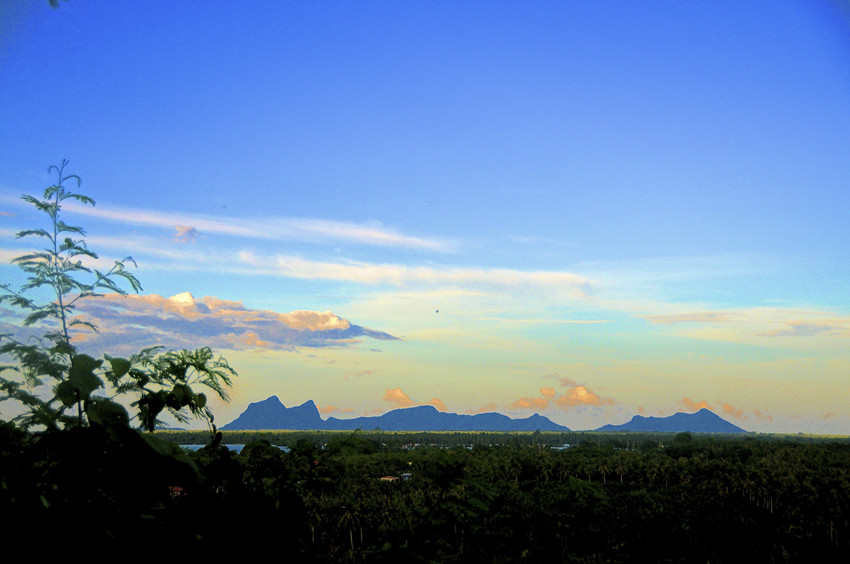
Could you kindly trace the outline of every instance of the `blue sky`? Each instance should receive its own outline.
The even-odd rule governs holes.
[[[850,416],[850,309],[847,302],[850,183],[850,10],[841,2],[392,2],[64,2],[54,11],[46,1],[12,2],[0,8],[0,245],[3,263],[30,247],[13,233],[40,221],[18,198],[53,183],[46,169],[66,157],[96,208],[67,208],[68,220],[87,227],[90,246],[106,258],[135,257],[144,292],[132,302],[108,298],[84,312],[100,323],[103,333],[84,344],[103,353],[158,343],[178,347],[210,344],[229,358],[240,373],[232,404],[215,406],[219,421],[230,421],[249,403],[276,393],[287,406],[314,399],[326,415],[351,416],[428,402],[462,414],[491,409],[521,417],[536,411],[577,430],[706,405],[743,428],[760,431],[847,433]],[[14,267],[1,266],[3,280],[21,282]],[[15,323],[15,312],[3,311],[4,323]],[[137,316],[131,331],[122,312]]]

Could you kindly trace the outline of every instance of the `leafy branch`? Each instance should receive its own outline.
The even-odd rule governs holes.
[[[105,361],[78,352],[71,339],[75,327],[98,332],[97,325],[74,315],[80,300],[99,297],[105,292],[127,295],[122,283],[137,293],[142,286],[126,265],[137,265],[131,256],[116,262],[105,272],[91,266],[101,259],[88,248],[83,238],[87,234],[82,227],[69,225],[61,217],[62,206],[69,201],[95,206],[93,199],[65,188],[66,184],[81,184],[80,176],[64,174],[68,161],[64,161],[48,170],[57,174],[57,182],[45,189],[41,199],[26,194],[21,198],[48,217],[48,228],[25,229],[17,233],[17,238],[36,238],[44,241],[44,248],[15,258],[11,261],[27,274],[26,282],[18,289],[0,283],[0,303],[5,302],[26,312],[22,325],[44,328],[44,335],[27,344],[8,334],[0,335],[0,355],[14,358],[18,365],[0,365],[0,402],[15,400],[27,411],[17,420],[24,427],[66,428],[92,425],[129,425],[130,419],[125,408],[114,399],[130,394],[138,398],[130,405],[138,409],[138,422],[143,429],[153,431],[159,422],[158,418],[165,409],[184,424],[192,416],[204,419],[214,435],[215,427],[205,394],[195,392],[192,386],[208,387],[223,400],[228,401],[227,390],[236,374],[223,357],[215,358],[209,347],[157,354],[162,347],[147,348],[127,359],[104,356]],[[42,303],[29,296],[43,288],[55,299]],[[42,385],[53,383],[52,397],[44,399]],[[19,378],[7,378],[3,372],[16,372]],[[71,407],[76,407],[75,417],[65,413]],[[107,385],[111,388],[112,396],[106,398]]]

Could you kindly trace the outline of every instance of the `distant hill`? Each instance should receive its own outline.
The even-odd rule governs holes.
[[[347,419],[329,418],[323,421],[314,402],[310,400],[297,407],[286,408],[275,395],[263,401],[251,403],[237,419],[221,427],[222,430],[349,430],[361,429],[368,430],[378,428],[389,431],[571,431],[566,427],[555,423],[545,417],[536,414],[526,418],[516,419],[497,413],[487,413],[468,415],[441,412],[429,405],[397,409],[378,416]]]
[[[234,421],[221,427],[222,430],[256,430],[260,429],[269,430],[279,429],[300,430],[308,430],[325,429],[324,423],[314,402],[310,400],[299,406],[290,408],[286,408],[277,396],[271,396],[265,400],[249,404],[245,411]]]
[[[331,417],[326,422],[329,428],[346,430],[379,428],[383,430],[402,431],[570,431],[567,427],[556,424],[547,418],[537,414],[521,419],[514,419],[498,413],[486,413],[469,415],[441,412],[431,405],[425,405],[414,407],[394,410],[380,416],[370,417],[360,417],[352,419],[342,420]]]
[[[723,419],[708,409],[703,408],[696,412],[691,414],[679,412],[667,417],[647,417],[636,415],[628,422],[620,425],[614,425],[608,424],[595,430],[599,431],[632,431],[655,432],[683,432],[687,431],[698,433],[745,433],[745,430]]]

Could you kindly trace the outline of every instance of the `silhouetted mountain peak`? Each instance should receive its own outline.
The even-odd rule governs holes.
[[[667,417],[656,417],[636,415],[628,422],[620,425],[607,425],[600,427],[596,431],[633,431],[656,432],[683,432],[687,431],[701,433],[741,433],[747,431],[725,420],[707,408],[703,408],[694,413],[679,412]]]
[[[273,395],[268,398],[259,402],[253,403],[249,405],[266,406],[276,406],[285,407],[281,400],[275,395]]]

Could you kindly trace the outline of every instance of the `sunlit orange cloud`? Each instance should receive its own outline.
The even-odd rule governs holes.
[[[227,336],[234,345],[240,345],[242,346],[237,348],[268,348],[273,346],[273,343],[261,339],[257,333],[253,332],[247,332],[240,335],[235,335],[231,334]]]
[[[646,412],[642,405],[641,407],[640,404],[637,408],[637,413],[640,415],[646,415]]]
[[[439,411],[443,412],[447,412],[448,411],[443,401],[437,398],[432,398],[428,403],[428,405],[432,405],[433,406]]]
[[[685,397],[678,402],[684,405],[686,410],[693,411],[697,411],[704,408],[711,410],[711,408],[707,402],[708,401],[703,400],[697,403],[687,397]]]
[[[342,413],[352,413],[354,410],[350,408],[339,408],[335,406],[330,405],[328,406],[318,406],[319,412],[323,414]]]
[[[559,396],[555,401],[558,406],[568,409],[574,407],[582,405],[609,405],[615,403],[613,399],[607,398],[601,398],[596,394],[583,385],[579,385],[574,388],[567,394]]]
[[[200,340],[215,348],[242,350],[256,348],[280,350],[294,350],[301,347],[349,346],[364,337],[395,340],[388,334],[357,326],[329,311],[323,312],[298,310],[287,313],[248,309],[240,302],[208,297],[197,299],[188,291],[167,298],[156,294],[123,296],[115,294],[106,294],[98,299],[81,302],[79,310],[84,317],[99,327],[101,331],[90,339],[107,350],[126,350],[167,342],[170,348],[193,347]]]
[[[773,422],[773,418],[772,415],[764,414],[759,410],[755,408],[754,413],[758,419],[767,419],[768,421]]]
[[[722,409],[724,413],[739,419],[747,419],[744,415],[742,410],[734,407],[727,403],[722,404]]]
[[[386,392],[382,399],[400,407],[409,407],[415,404],[413,400],[399,388],[393,389],[386,389]]]
[[[495,412],[498,409],[496,403],[491,402],[477,409],[467,412],[471,414]]]
[[[549,400],[544,398],[520,398],[509,406],[513,408],[526,409],[546,409],[549,405]]]
[[[545,397],[553,397],[557,394],[556,393],[554,388],[550,388],[544,387],[540,389],[541,394]]]
[[[568,377],[563,377],[557,373],[553,373],[545,376],[545,377],[551,379],[555,379],[559,381],[564,387],[573,387],[578,385],[578,382],[575,381]]]
[[[72,337],[75,343],[79,343],[83,342],[92,341],[96,335],[91,333],[84,332],[81,330],[68,330]]]

